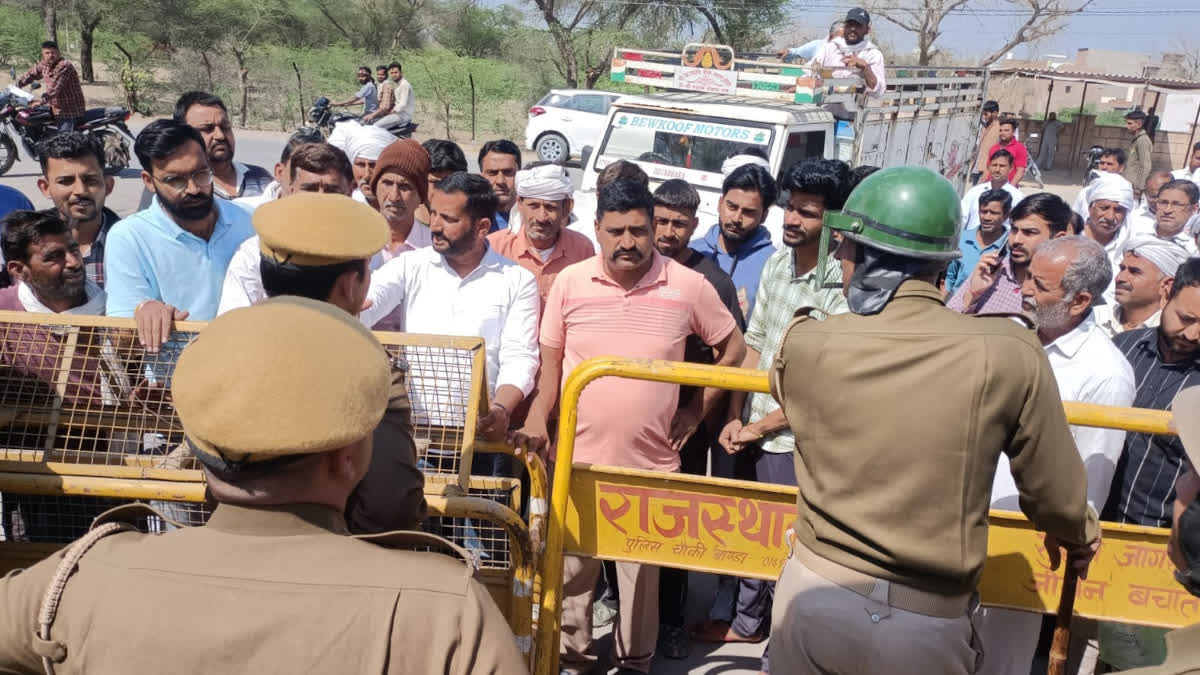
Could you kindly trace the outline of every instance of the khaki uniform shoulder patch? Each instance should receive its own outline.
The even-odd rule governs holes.
[[[1031,330],[1036,329],[1036,324],[1027,316],[1020,313],[994,312],[992,313],[982,313],[971,315],[977,318],[1006,318],[1024,326]]]
[[[408,530],[397,530],[383,533],[364,535],[353,535],[352,538],[368,542],[389,549],[415,551],[429,551],[445,555],[459,560],[465,564],[466,577],[473,577],[480,567],[480,560],[478,555],[444,538],[427,532]]]
[[[94,519],[89,530],[94,530],[107,523],[120,523],[137,526],[141,518],[156,517],[179,528],[185,528],[189,526],[168,517],[158,510],[148,504],[139,502],[121,505],[105,511]]]

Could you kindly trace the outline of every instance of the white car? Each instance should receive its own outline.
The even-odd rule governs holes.
[[[609,107],[621,95],[597,90],[557,89],[551,91],[529,110],[525,142],[526,149],[534,150],[539,160],[562,164],[572,157],[578,157],[585,146],[595,147],[601,140],[606,129]]]

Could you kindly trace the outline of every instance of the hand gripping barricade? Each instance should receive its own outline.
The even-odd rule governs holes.
[[[477,441],[472,433],[484,390],[481,339],[382,333],[377,335],[396,361],[408,368],[416,438],[427,480],[426,494],[431,516],[470,520],[476,529],[472,557],[537,674],[557,671],[563,553],[569,553],[767,579],[775,579],[786,554],[786,533],[795,514],[795,489],[782,486],[586,465],[571,466],[580,392],[594,378],[612,376],[748,391],[768,391],[763,372],[689,364],[608,358],[587,361],[569,376],[562,398],[553,502],[547,502],[545,470],[537,458],[523,458],[530,477],[527,521],[519,515],[522,498],[513,480],[468,475],[474,452],[513,453],[506,445]],[[0,312],[0,508],[0,573],[36,562],[84,534],[95,515],[131,500],[150,500],[170,521],[199,525],[207,516],[203,475],[180,448],[184,436],[167,395],[176,355],[204,323],[182,323],[159,354],[147,354],[137,345],[132,321],[97,317],[62,317]],[[1102,551],[1079,586],[1074,609],[1079,615],[1167,628],[1196,622],[1198,603],[1174,583],[1165,551],[1166,530],[1107,524]],[[1052,613],[1063,586],[1061,573],[1050,572],[1040,538],[1019,514],[992,513],[988,560],[980,590],[985,604]],[[1168,412],[1067,404],[1068,419],[1074,424],[1173,434]],[[134,523],[142,529],[166,529],[166,522],[149,515]]]
[[[184,435],[168,394],[176,358],[193,336],[204,329],[205,323],[178,323],[168,343],[155,355],[138,345],[132,319],[0,312],[0,574],[35,563],[86,534],[93,519],[111,508],[135,500],[149,501],[163,516],[143,515],[133,525],[151,531],[204,523],[208,515],[203,474],[184,446]],[[521,650],[532,658],[534,591],[547,503],[546,472],[538,457],[522,458],[529,477],[529,523],[519,515],[523,502],[519,479],[470,476],[474,452],[513,453],[508,446],[478,442],[473,432],[482,404],[486,410],[484,347],[482,338],[376,333],[398,369],[404,370],[419,463],[426,476],[426,499],[430,516],[454,524],[470,522],[470,538],[460,536],[462,528],[452,525],[446,533],[466,550],[480,581],[485,584],[509,620]]]
[[[776,579],[787,556],[787,534],[796,513],[796,487],[572,463],[579,398],[588,383],[601,377],[622,377],[692,386],[768,393],[767,373],[733,368],[613,357],[585,360],[567,379],[560,401],[557,455],[551,490],[552,499],[542,571],[543,581],[535,674],[556,673],[564,553],[763,579]],[[1063,570],[1051,571],[1041,537],[1019,513],[991,512],[988,551],[980,592],[985,605],[1049,613],[1073,599],[1076,615],[1140,625],[1176,627],[1195,623],[1200,616],[1200,601],[1175,583],[1165,549],[1169,530],[1104,523],[1102,548],[1073,598],[1063,593]],[[1065,403],[1067,418],[1073,424],[1161,434],[1174,434],[1170,412]]]

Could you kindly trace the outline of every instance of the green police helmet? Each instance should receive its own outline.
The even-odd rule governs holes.
[[[961,254],[958,248],[961,225],[961,209],[960,200],[951,182],[927,167],[903,166],[879,170],[861,182],[850,195],[842,211],[826,211],[823,222],[828,229],[839,231],[860,244],[898,255],[917,259],[946,260],[958,258]]]

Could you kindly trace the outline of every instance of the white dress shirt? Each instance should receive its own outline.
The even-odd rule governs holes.
[[[260,206],[265,203],[278,199],[281,186],[277,181],[272,181],[260,195],[245,197],[239,197],[232,200],[232,202],[246,209],[252,213]]]
[[[465,277],[460,277],[434,248],[425,248],[400,254],[373,273],[368,295],[372,307],[360,313],[360,320],[370,328],[398,307],[404,307],[405,330],[410,333],[483,337],[485,342],[488,394],[493,395],[498,386],[511,385],[527,396],[533,388],[539,365],[538,329],[540,301],[535,277],[516,263],[500,255],[489,247],[479,266]],[[413,395],[414,419],[430,419],[434,408]]]
[[[1097,323],[1090,313],[1079,326],[1044,347],[1063,400],[1126,407],[1131,406],[1135,396],[1135,383],[1133,370],[1129,362]],[[1123,449],[1125,431],[1072,425],[1070,429],[1084,464],[1088,479],[1088,502],[1099,512],[1104,506],[1114,477],[1116,465]],[[1018,491],[1012,476],[1006,455],[1002,454],[993,485],[992,508],[1019,511]]]
[[[235,252],[226,271],[217,312],[218,316],[237,308],[248,307],[262,301],[266,296],[261,277],[260,266],[261,255],[259,245],[259,237],[255,235],[244,241]]]
[[[978,229],[979,225],[979,199],[984,192],[993,189],[989,180],[973,187],[965,193],[961,203],[963,215],[962,225],[964,230]],[[1010,183],[1006,182],[1002,187],[1012,198],[1011,206],[1015,207],[1025,196],[1022,192]]]

